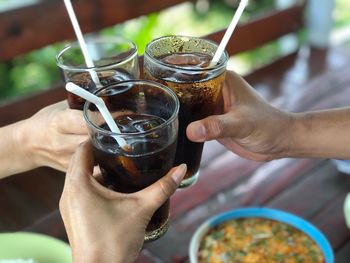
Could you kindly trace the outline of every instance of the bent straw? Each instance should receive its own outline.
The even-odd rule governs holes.
[[[86,44],[81,30],[74,11],[72,4],[70,0],[64,0],[65,5],[70,19],[81,49],[82,51],[85,62],[88,68],[93,68],[94,66],[93,60],[91,58],[88,52],[88,49]],[[100,87],[102,86],[96,72],[92,70],[89,70],[89,73],[96,86]]]
[[[248,3],[248,0],[241,0],[241,1],[238,8],[235,13],[220,43],[216,51],[210,64],[210,66],[215,66],[219,61],[232,34],[235,29],[242,14],[244,10]]]
[[[78,96],[83,98],[88,101],[96,105],[96,106],[100,112],[107,124],[110,129],[113,133],[121,133],[113,118],[107,108],[102,98],[99,97],[93,94],[82,88],[71,82],[68,82],[65,87],[67,91],[68,91]],[[113,136],[121,148],[129,147],[124,139],[117,136]]]

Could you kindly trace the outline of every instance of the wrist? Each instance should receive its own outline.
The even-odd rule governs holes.
[[[31,159],[32,155],[26,150],[27,146],[22,134],[26,130],[22,130],[22,121],[17,123],[13,124],[0,128],[0,136],[2,140],[0,142],[0,158],[1,162],[0,173],[0,178],[19,173],[23,172],[30,169],[34,168],[35,166]]]
[[[298,138],[295,126],[296,126],[298,121],[298,117],[293,113],[282,111],[277,110],[278,113],[276,118],[273,119],[272,126],[269,127],[270,138],[269,136],[270,144],[269,142],[272,159],[277,159],[281,158],[292,157],[297,149],[296,143],[296,139]],[[268,124],[271,125],[271,122]]]
[[[121,263],[126,262],[121,256],[117,254],[113,254],[110,250],[110,245],[109,247],[108,245],[101,249],[95,248],[90,248],[82,250],[83,249],[73,249],[72,254],[73,252],[73,262],[76,263],[93,263],[97,262],[102,263],[111,263],[109,262],[117,263]]]
[[[295,147],[293,150],[293,157],[327,158],[344,159],[350,159],[350,147],[349,149],[350,139],[348,133],[350,129],[350,119],[349,121],[350,108],[340,108],[336,109],[332,109],[295,114],[294,137],[295,142],[294,143]]]
[[[73,260],[74,263],[93,263],[97,262],[102,263],[111,263],[109,262],[118,263],[131,263],[135,262],[139,252],[131,248],[127,249],[123,247],[124,244],[122,240],[117,240],[113,239],[113,241],[101,242],[101,240],[97,240],[94,242],[90,242],[85,245],[81,242],[72,242],[71,244],[72,248]]]
[[[314,141],[318,141],[314,138],[318,136],[312,132],[313,128],[313,115],[310,113],[292,113],[291,135],[290,147],[288,157],[318,157],[318,154],[316,153],[318,146],[314,145]]]
[[[30,131],[26,125],[26,120],[24,120],[11,125],[12,130],[11,135],[12,133],[12,138],[13,144],[15,151],[14,151],[18,157],[17,158],[22,164],[24,170],[28,170],[36,168],[40,166],[37,162],[36,153],[34,148],[33,139],[33,135]]]

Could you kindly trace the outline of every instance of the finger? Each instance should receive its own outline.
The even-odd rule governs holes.
[[[63,100],[63,101],[58,102],[54,104],[51,104],[58,109],[65,110],[63,109],[67,109],[69,108],[67,100]]]
[[[58,113],[57,116],[57,123],[61,124],[60,125],[59,128],[62,133],[79,134],[87,134],[88,130],[83,115],[82,111],[78,110],[66,109]]]
[[[210,116],[204,119],[190,123],[186,130],[187,137],[192,141],[197,142],[202,142],[226,137],[230,136],[234,136],[236,133],[237,127],[235,118],[228,113],[227,114]]]
[[[102,174],[102,173],[99,166],[97,165],[95,165],[94,168],[93,172],[93,176],[96,181],[102,185],[106,185],[104,184],[104,180]]]
[[[86,135],[68,135],[59,137],[58,136],[58,140],[47,147],[51,147],[53,153],[54,152],[55,152],[55,156],[51,156],[50,154],[46,154],[46,156],[50,161],[50,166],[53,166],[53,168],[58,169],[62,171],[67,171],[74,154],[80,145],[88,141],[89,141],[88,136]],[[61,142],[61,144],[60,145],[57,141]]]
[[[230,86],[235,87],[239,85],[242,85],[248,87],[250,86],[248,82],[241,76],[235,72],[233,71],[228,70],[226,73],[225,81],[225,85],[226,85]]]
[[[74,152],[75,152],[79,145],[89,140],[89,136],[87,135],[67,134],[69,135],[65,134],[61,136],[60,136],[58,141],[62,143],[59,145],[55,144],[53,147],[53,149],[60,149],[60,151]]]
[[[77,181],[78,183],[86,181],[89,177],[86,175],[92,175],[93,172],[94,162],[92,151],[92,147],[90,143],[89,142],[85,142],[79,146],[74,154],[71,159],[68,169],[66,177],[69,181]]]
[[[66,136],[60,141],[64,141],[65,145],[59,145],[55,144],[51,147],[54,152],[55,150],[56,154],[57,155],[53,156],[47,155],[48,156],[46,157],[50,159],[50,166],[55,169],[65,172],[67,172],[70,162],[71,159],[73,155],[76,151],[79,146],[80,145],[88,141],[88,136],[79,135],[74,135],[76,136]]]
[[[146,206],[152,210],[155,210],[161,206],[177,189],[186,173],[187,168],[186,164],[182,164],[178,166],[171,169],[166,175],[150,186],[142,190],[137,193],[138,195],[142,196],[142,200],[145,202]]]
[[[232,71],[227,71],[225,82],[225,89],[223,90],[224,94],[223,95],[225,102],[226,102],[230,105],[232,105],[238,101],[240,101],[240,103],[253,103],[250,101],[261,101],[266,103],[266,100],[242,77],[236,73]]]

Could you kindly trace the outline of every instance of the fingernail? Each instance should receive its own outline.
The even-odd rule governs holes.
[[[195,125],[194,123],[194,128],[192,128],[192,136],[193,134],[194,139],[199,140],[205,140],[205,128],[202,124],[198,123],[196,123]]]
[[[178,166],[172,174],[171,176],[174,181],[178,184],[180,184],[185,174],[187,169],[187,165],[186,164],[182,164]]]

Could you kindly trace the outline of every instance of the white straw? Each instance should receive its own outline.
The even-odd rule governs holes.
[[[240,4],[233,17],[230,24],[227,29],[216,51],[210,64],[210,66],[212,66],[216,65],[219,61],[232,34],[235,29],[242,14],[244,10],[248,3],[248,0],[241,0]]]
[[[89,54],[88,49],[86,44],[81,30],[74,11],[72,4],[70,0],[64,0],[65,5],[71,22],[77,38],[84,57],[85,62],[88,68],[93,68],[94,66],[93,60],[91,58]],[[92,70],[89,70],[92,79],[96,85],[96,86],[100,87],[102,86],[99,80],[98,76],[96,72]]]
[[[96,106],[105,120],[108,126],[112,132],[117,133],[121,133],[113,118],[107,108],[102,98],[99,97],[93,94],[82,88],[71,82],[68,82],[65,87],[66,87],[66,90],[78,96],[83,98],[88,101],[96,105]],[[116,140],[120,147],[124,148],[124,146],[128,146],[127,145],[126,141],[122,138],[115,136],[114,137]]]

